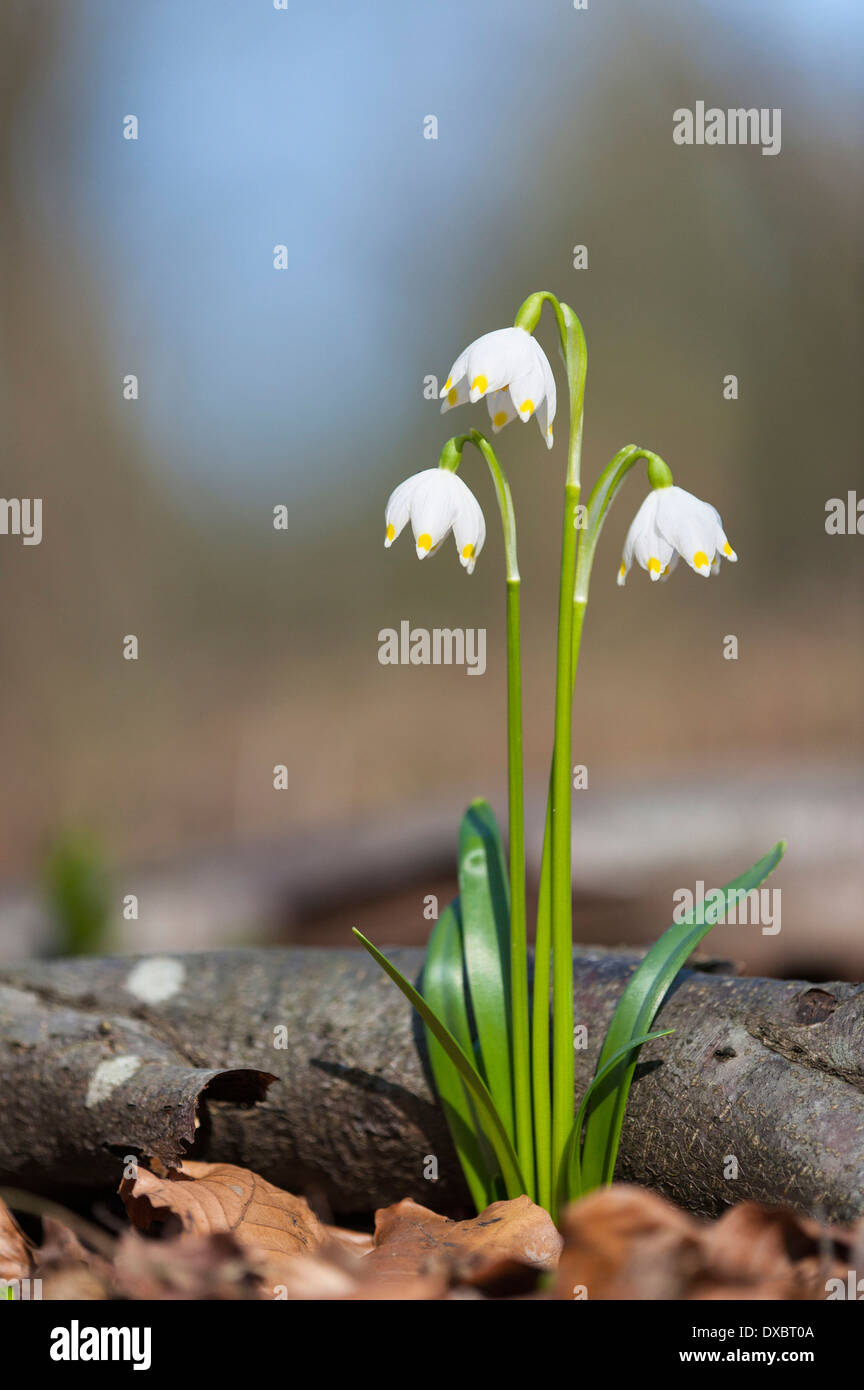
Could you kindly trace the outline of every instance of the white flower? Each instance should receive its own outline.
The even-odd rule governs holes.
[[[535,414],[541,433],[550,449],[553,443],[552,427],[556,410],[556,385],[548,359],[534,336],[520,327],[509,327],[483,335],[462,352],[453,365],[440,395],[443,399],[442,413],[468,400],[473,403],[485,396],[495,434],[517,415],[525,422]]]
[[[400,484],[391,495],[385,509],[385,547],[389,548],[410,519],[419,559],[436,552],[452,528],[461,564],[471,574],[485,541],[485,521],[479,504],[470,490],[454,472],[441,468],[432,468],[417,473]]]
[[[618,577],[618,585],[623,585],[634,558],[649,573],[652,580],[665,579],[677,565],[679,555],[698,573],[706,577],[719,571],[721,555],[733,562],[738,560],[724,532],[720,516],[714,507],[677,486],[655,488],[643,501],[628,531]]]

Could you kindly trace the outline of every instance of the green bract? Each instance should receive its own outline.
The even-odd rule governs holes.
[[[663,934],[636,969],[612,1015],[591,1082],[575,1111],[571,848],[572,699],[595,550],[610,506],[634,465],[644,462],[656,507],[643,504],[628,538],[621,578],[634,556],[654,579],[665,578],[680,554],[698,574],[717,573],[721,553],[735,559],[715,509],[677,488],[667,464],[654,452],[629,444],[614,455],[580,508],[582,432],[588,347],[574,310],[545,291],[526,299],[512,329],[483,335],[457,358],[442,392],[445,410],[487,396],[495,432],[518,418],[526,422],[537,411],[544,441],[551,448],[556,386],[547,359],[532,337],[545,302],[553,306],[569,390],[569,437],[564,492],[556,665],[554,741],[540,879],[532,999],[529,1007],[522,756],[520,588],[514,509],[509,485],[489,440],[475,429],[446,442],[438,466],[455,475],[469,442],[487,462],[501,516],[506,560],[509,864],[492,810],[483,800],[472,803],[460,824],[458,865],[459,897],[440,917],[430,937],[419,991],[358,931],[358,939],[400,988],[422,1018],[434,1082],[472,1198],[479,1210],[496,1199],[526,1194],[556,1214],[561,1204],[612,1181],[626,1106],[640,1046],[671,1031],[651,1027],[678,971],[736,894],[756,889],[780,861],[785,848],[782,842],[723,890],[723,903],[703,904]],[[451,508],[448,489],[427,488],[417,508],[411,504],[417,476],[392,494],[386,513],[388,548],[410,519],[420,555],[436,549],[453,526],[461,562],[470,574],[481,550],[486,524]]]

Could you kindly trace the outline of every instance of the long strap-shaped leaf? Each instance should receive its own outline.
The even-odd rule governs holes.
[[[465,965],[484,1076],[495,1105],[511,1140],[515,1142],[512,1071],[512,1024],[510,1002],[509,894],[506,864],[494,812],[484,800],[473,801],[461,821],[459,839],[459,879]]]
[[[666,1029],[652,1032],[633,1038],[630,1042],[617,1049],[602,1067],[598,1070],[586,1089],[579,1107],[573,1127],[569,1135],[558,1177],[557,1198],[559,1212],[567,1200],[574,1200],[584,1194],[581,1167],[581,1136],[588,1104],[595,1090],[616,1064],[635,1048],[641,1047],[645,1042],[671,1034],[674,1030]]]
[[[399,987],[417,1011],[423,1021],[432,1031],[445,1052],[459,1072],[477,1106],[484,1127],[500,1165],[508,1197],[517,1197],[526,1192],[525,1184],[510,1137],[499,1115],[489,1091],[472,1064],[444,1024],[438,1019],[424,999],[389,960],[354,927],[353,933],[382,968]]]
[[[672,982],[690,954],[716,922],[721,910],[725,913],[738,894],[756,889],[782,860],[786,845],[781,841],[753,867],[724,887],[722,903],[703,904],[683,921],[668,928],[646,955],[627,984],[610,1023],[598,1061],[597,1072],[622,1048],[647,1031]],[[583,1185],[586,1191],[612,1181],[625,1110],[637,1058],[633,1056],[621,1060],[607,1073],[592,1100],[586,1124],[582,1158]]]
[[[496,1199],[495,1179],[498,1167],[494,1154],[480,1127],[476,1111],[459,1072],[428,1025],[424,1025],[428,1054],[436,1088],[467,1183],[479,1212]],[[465,992],[462,925],[458,898],[442,912],[431,934],[424,961],[421,993],[432,1011],[450,1032],[465,1054],[471,1056],[472,1042]]]

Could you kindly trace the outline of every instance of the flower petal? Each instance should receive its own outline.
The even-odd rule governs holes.
[[[453,495],[448,481],[453,476],[446,471],[435,467],[415,475],[414,481],[415,485],[410,498],[410,518],[418,555],[421,558],[437,549],[451,528],[455,509]]]
[[[694,571],[707,578],[710,574],[722,528],[717,510],[679,487],[658,488],[659,499],[656,524],[659,531],[678,552]]]
[[[488,394],[486,400],[492,426],[493,432],[497,433],[508,423],[518,415],[512,404],[508,390],[505,388]]]
[[[534,343],[536,354],[540,363],[544,384],[544,393],[542,401],[538,405],[536,413],[537,422],[548,448],[553,446],[553,432],[552,428],[557,408],[557,393],[554,375],[545,353],[535,338]]]
[[[402,531],[409,520],[410,510],[410,498],[415,481],[413,477],[402,482],[391,494],[385,508],[385,548],[389,548]]]
[[[447,378],[452,383],[446,391],[442,390],[441,394],[443,398],[440,410],[441,415],[449,410],[468,401],[469,397],[467,379],[464,374],[459,379],[453,378]]]
[[[529,420],[545,397],[545,386],[542,366],[534,355],[531,361],[510,381],[509,392],[515,410],[523,421]]]
[[[467,351],[467,377],[471,401],[475,402],[490,391],[496,391],[505,387],[527,367],[534,359],[531,335],[521,328],[513,327],[493,331],[483,336],[470,345]]]
[[[453,533],[461,564],[466,568],[469,574],[473,572],[477,560],[485,542],[486,534],[485,520],[481,507],[468,488],[463,485],[464,493],[459,499],[453,523]]]

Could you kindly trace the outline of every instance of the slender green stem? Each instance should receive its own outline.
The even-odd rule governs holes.
[[[552,1114],[551,1179],[553,1195],[557,1187],[557,1176],[573,1121],[574,1099],[574,1071],[572,968],[571,813],[572,707],[570,689],[574,589],[577,545],[575,522],[579,496],[579,486],[568,482],[565,487],[558,630],[551,809],[552,1077]]]
[[[517,552],[515,511],[509,484],[493,448],[487,438],[479,431],[473,428],[470,432],[454,437],[447,441],[441,453],[439,467],[455,473],[461,464],[464,446],[469,442],[474,445],[486,461],[492,478],[501,517],[505,551],[506,581],[520,583]]]
[[[538,1202],[550,1210],[553,1190],[548,1165],[540,1164],[539,1155],[549,1153],[551,1143],[549,1044],[549,1001],[550,987],[552,839],[551,825],[552,773],[550,769],[550,790],[547,805],[539,886],[536,940],[535,944],[532,1037],[535,1141],[538,1158]],[[574,692],[592,567],[598,538],[610,506],[630,470],[642,458],[660,474],[667,467],[656,455],[635,445],[628,445],[614,455],[592,490],[587,506],[587,523],[580,533],[574,589],[571,643],[571,701]]]
[[[510,955],[514,1096],[517,1154],[532,1198],[535,1183],[531,1099],[531,1072],[527,958],[527,939],[522,724],[520,601],[520,581],[507,579],[507,725],[508,731],[509,851],[511,899],[510,908]]]
[[[634,445],[628,445],[617,452],[603,471],[591,492],[587,506],[587,523],[583,530],[578,550],[574,600],[573,652],[571,670],[571,698],[575,688],[582,629],[588,598],[590,579],[597,542],[608,510],[627,474],[640,459],[662,463],[656,454]],[[550,852],[550,809],[547,803],[538,904],[538,943],[541,929],[548,926],[547,920],[551,865]],[[550,768],[550,796],[551,792],[551,772]],[[545,904],[547,913],[542,912]]]
[[[530,1033],[528,996],[522,712],[520,582],[516,544],[515,512],[509,485],[490,443],[477,429],[449,441],[442,456],[442,467],[457,468],[464,445],[472,442],[488,463],[502,519],[507,577],[506,629],[507,633],[507,709],[510,917],[510,971],[512,1027],[512,1062],[517,1152],[529,1195],[534,1195],[534,1154],[532,1130]]]
[[[538,895],[537,926],[534,959],[532,1038],[535,1142],[537,1155],[550,1153],[551,1139],[549,1042],[549,1017],[551,968],[551,773],[550,769],[550,791],[547,804]],[[586,603],[574,603],[572,641],[571,691],[575,685]],[[552,1201],[552,1176],[549,1164],[541,1164],[538,1156],[538,1202],[549,1211]]]
[[[545,291],[527,299],[517,315],[516,324],[533,332],[545,301],[552,304],[558,324],[566,366],[570,401],[570,422],[564,508],[558,620],[554,746],[549,815],[551,854],[551,874],[547,892],[551,928],[538,939],[535,956],[534,1082],[538,1164],[549,1168],[539,1181],[551,1210],[559,1170],[573,1121],[574,1096],[571,851],[571,780],[572,724],[571,665],[573,622],[573,601],[578,543],[576,523],[580,492],[580,473],[587,353],[583,329],[573,310]],[[548,956],[551,945],[552,1011],[551,1143],[549,1137],[549,1118],[544,1096],[548,1094]]]
[[[550,792],[547,804],[542,864],[539,884],[537,922],[534,956],[532,1025],[532,1084],[538,1203],[547,1210],[551,1209],[553,1187],[551,1165],[550,991],[551,981],[551,855],[549,849],[551,837],[551,775]]]

